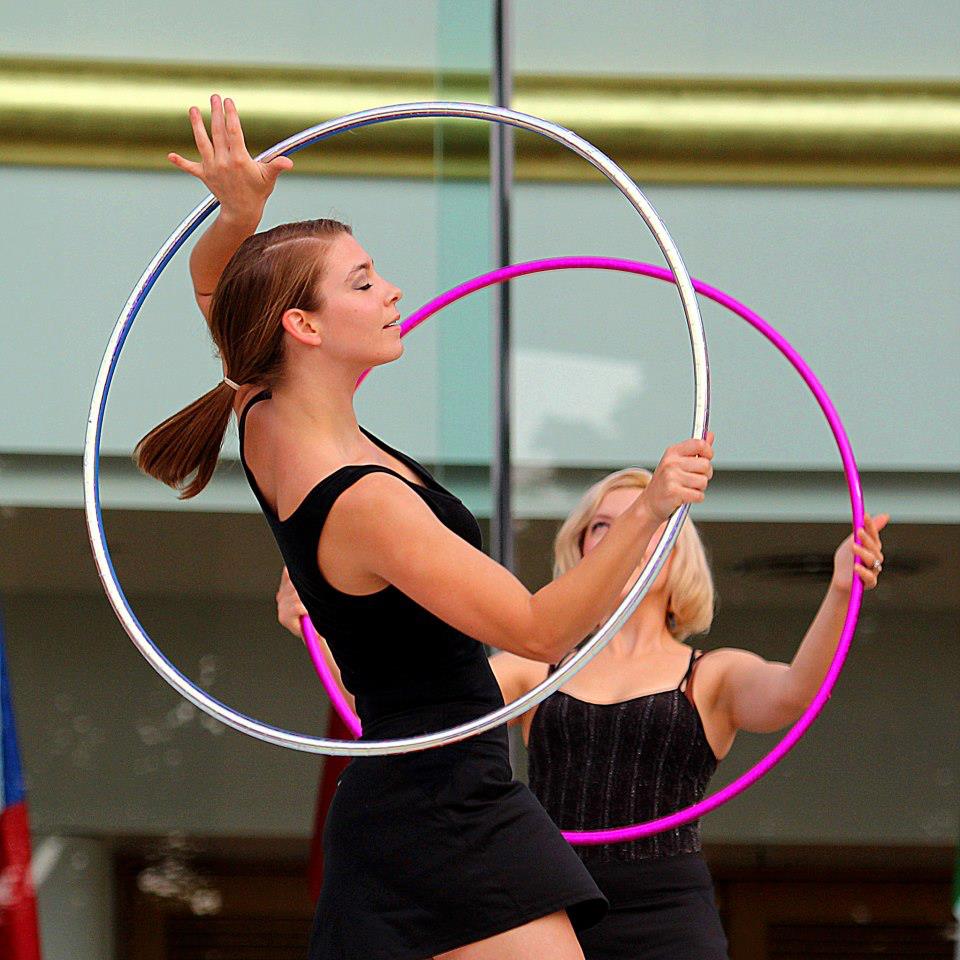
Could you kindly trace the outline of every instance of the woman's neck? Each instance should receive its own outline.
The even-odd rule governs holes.
[[[665,599],[658,596],[649,596],[640,603],[637,609],[624,626],[612,639],[606,650],[613,656],[629,658],[667,652],[673,649],[678,643],[667,628],[666,623],[667,612]]]
[[[287,423],[320,439],[326,449],[350,458],[364,442],[357,420],[353,404],[356,376],[344,370],[288,370],[282,382],[272,390],[272,398],[277,412]]]

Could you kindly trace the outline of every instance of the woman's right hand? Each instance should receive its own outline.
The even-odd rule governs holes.
[[[211,124],[209,137],[198,107],[190,107],[189,115],[195,141],[200,156],[200,162],[191,161],[171,152],[167,158],[179,169],[199,179],[221,203],[221,217],[245,223],[258,223],[266,203],[280,174],[294,166],[289,157],[278,157],[268,162],[255,161],[247,150],[236,106],[230,98],[223,100],[216,94],[211,99]]]
[[[284,566],[276,596],[278,622],[296,637],[302,638],[301,623],[301,617],[309,615],[290,579],[287,568]]]
[[[712,465],[714,433],[708,432],[706,439],[689,439],[668,448],[657,467],[650,482],[641,495],[641,502],[657,522],[663,522],[682,504],[703,502],[709,481],[714,473]]]

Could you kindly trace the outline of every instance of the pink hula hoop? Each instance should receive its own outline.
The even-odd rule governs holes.
[[[762,778],[792,750],[822,710],[830,696],[846,659],[856,627],[863,591],[862,583],[854,573],[849,601],[838,647],[819,690],[800,718],[766,756],[729,785],[687,808],[645,823],[593,831],[563,831],[564,837],[573,845],[594,845],[633,840],[671,829],[703,816],[731,800]],[[726,293],[693,277],[692,283],[696,291],[738,315],[758,331],[784,355],[811,390],[827,420],[839,450],[850,497],[854,533],[864,524],[864,507],[860,480],[852,448],[836,409],[815,374],[788,341],[759,315]],[[445,307],[480,289],[526,275],[562,269],[601,269],[637,274],[673,284],[673,276],[667,268],[631,260],[601,257],[558,257],[516,264],[489,272],[459,285],[429,302],[407,318],[401,325],[401,334],[405,335]],[[319,638],[307,616],[302,619],[305,641],[318,673],[335,707],[355,735],[360,735],[360,722],[347,703],[330,671],[319,644]],[[367,370],[358,380],[357,387],[369,375]]]
[[[349,705],[330,668],[321,646],[321,640],[309,616],[301,616],[300,622],[303,639],[313,663],[334,708],[355,738],[360,737],[362,730],[360,719]]]

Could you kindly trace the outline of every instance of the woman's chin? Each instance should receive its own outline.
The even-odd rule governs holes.
[[[394,348],[387,356],[383,362],[388,363],[400,358],[403,354],[405,348],[402,340],[398,340]]]
[[[395,347],[376,356],[369,359],[365,364],[365,368],[372,368],[393,362],[401,357],[404,352],[404,346],[402,342],[398,341]]]

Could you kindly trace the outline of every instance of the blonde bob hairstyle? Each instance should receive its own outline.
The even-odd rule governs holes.
[[[688,518],[684,524],[670,557],[665,589],[668,598],[666,625],[674,638],[681,641],[691,636],[708,632],[714,613],[714,586],[711,572],[700,537],[692,521]],[[644,490],[651,481],[653,475],[645,469],[632,467],[612,473],[588,489],[558,531],[554,544],[554,578],[558,577],[580,562],[586,532],[604,497],[613,490],[628,488]]]

